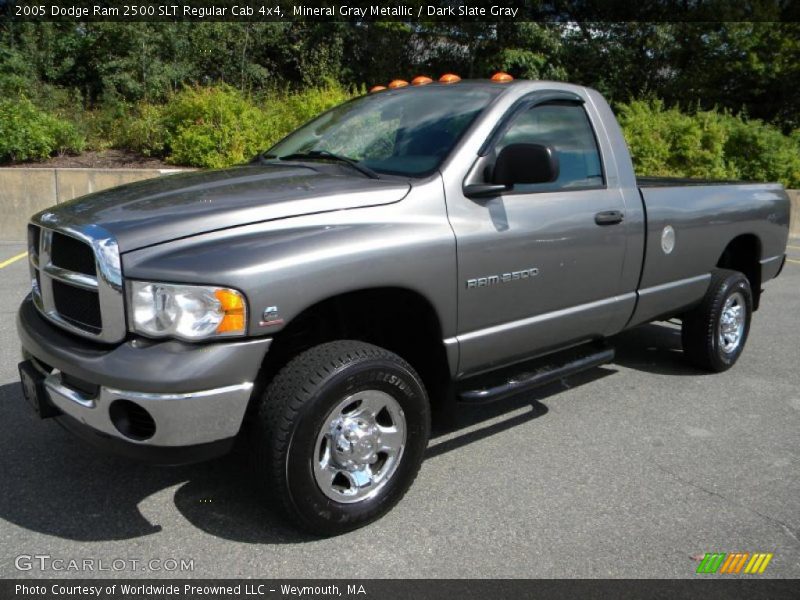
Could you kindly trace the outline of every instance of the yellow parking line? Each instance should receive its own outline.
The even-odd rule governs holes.
[[[792,249],[796,249],[800,250],[800,246],[788,245],[787,246],[787,247]]]
[[[0,269],[1,269],[27,256],[28,252],[23,252],[4,261],[0,263]]]
[[[800,264],[800,260],[795,260],[786,258],[787,262],[790,262],[796,264]],[[3,265],[0,265],[0,269],[2,266]]]

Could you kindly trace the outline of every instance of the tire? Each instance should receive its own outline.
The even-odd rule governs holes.
[[[745,275],[740,272],[720,269],[713,271],[709,287],[701,304],[683,317],[682,330],[683,351],[689,361],[699,368],[713,372],[722,372],[732,367],[741,355],[748,336],[752,315],[753,299],[749,282]]]
[[[252,441],[257,475],[290,519],[301,529],[323,536],[337,535],[363,526],[383,516],[401,499],[416,477],[422,462],[430,433],[430,408],[424,386],[413,368],[400,357],[384,349],[366,343],[345,340],[318,345],[297,356],[277,374],[261,398]]]

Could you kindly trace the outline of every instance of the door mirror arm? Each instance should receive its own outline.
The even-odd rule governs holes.
[[[486,198],[493,197],[512,190],[512,186],[505,184],[483,183],[473,184],[465,185],[463,189],[464,196],[471,198]]]

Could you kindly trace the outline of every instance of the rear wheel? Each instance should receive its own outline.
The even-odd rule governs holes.
[[[740,272],[720,269],[713,272],[709,287],[701,304],[683,317],[682,336],[684,353],[691,362],[701,368],[714,372],[725,371],[735,364],[742,352],[748,336],[753,306],[752,293],[748,279]]]
[[[429,404],[423,385],[412,367],[398,356],[382,348],[356,341],[338,341],[317,346],[296,357],[277,374],[261,401],[254,439],[257,473],[292,520],[301,527],[317,534],[334,535],[360,527],[382,516],[400,500],[416,477],[427,445],[430,427]]]

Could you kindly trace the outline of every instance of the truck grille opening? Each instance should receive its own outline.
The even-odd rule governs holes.
[[[147,410],[132,401],[122,399],[118,399],[111,403],[109,410],[109,416],[116,429],[125,437],[138,441],[143,441],[152,437],[155,433],[156,429],[156,425],[154,420]]]
[[[92,276],[96,276],[96,269],[95,258],[93,250],[89,245],[77,239],[57,232],[53,232],[52,239],[51,261],[53,265],[67,270]]]
[[[99,333],[102,327],[99,298],[96,292],[75,287],[54,279],[52,283],[53,297],[56,310],[61,318],[74,325],[93,333]]]
[[[28,225],[29,268],[31,276],[32,300],[37,310],[51,322],[77,335],[107,343],[115,343],[124,339],[126,332],[122,281],[118,247],[113,235],[98,226],[75,226],[59,231],[57,226],[41,226],[34,222]],[[95,255],[95,247],[103,249]]]

